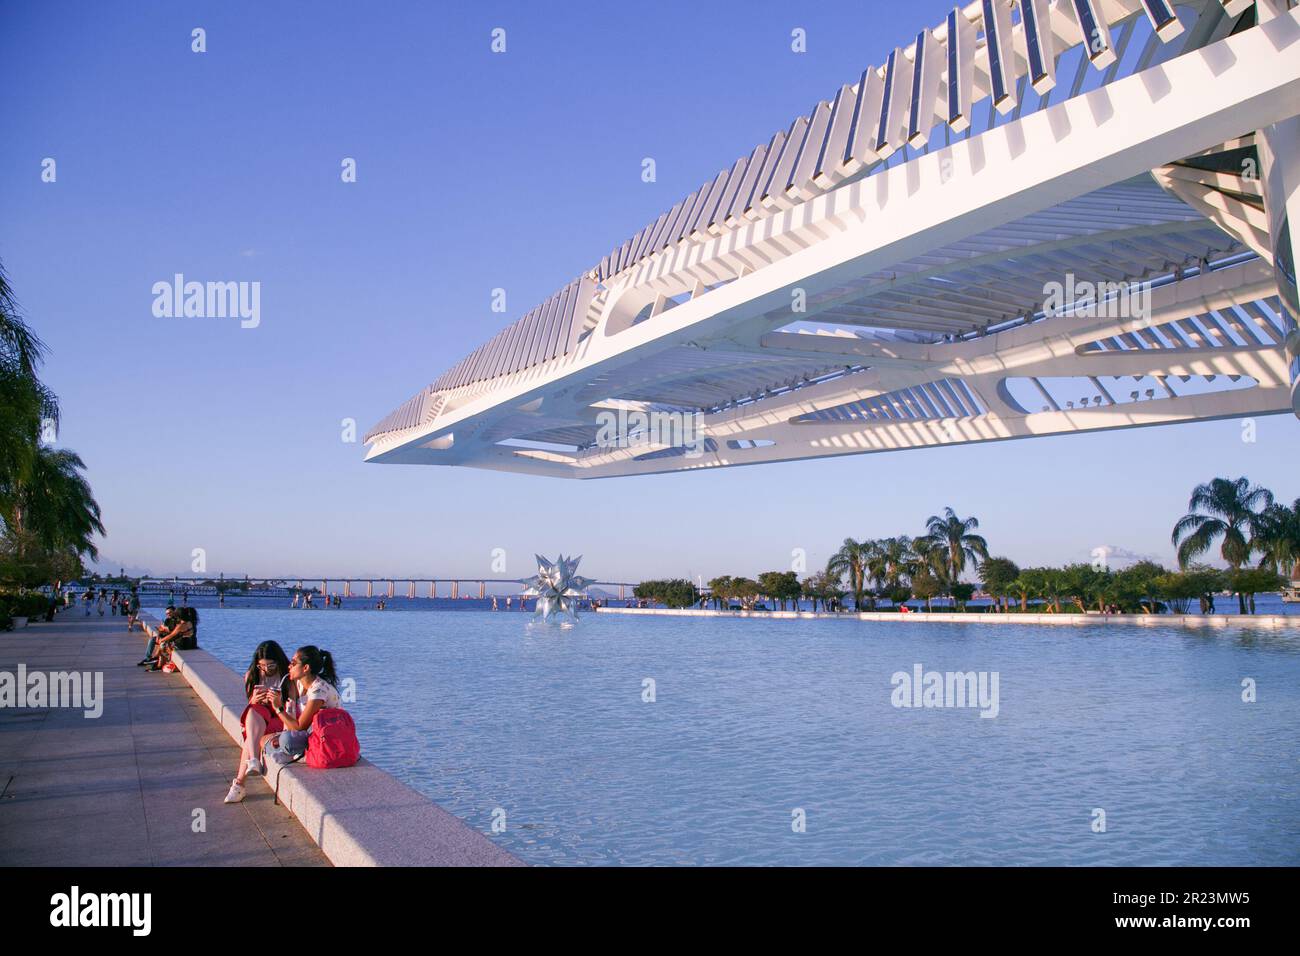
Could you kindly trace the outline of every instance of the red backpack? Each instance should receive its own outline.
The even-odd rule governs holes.
[[[304,759],[308,766],[319,769],[345,768],[354,765],[360,757],[360,747],[352,717],[345,709],[335,707],[322,709],[314,715]]]

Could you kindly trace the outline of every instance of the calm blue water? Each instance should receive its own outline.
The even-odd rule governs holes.
[[[429,598],[425,597],[407,598],[399,585],[399,594],[390,599],[379,593],[368,599],[361,595],[344,599],[344,611],[376,610],[376,604],[382,600],[387,602],[387,611],[481,611],[490,610],[491,597],[481,600],[474,596],[452,599],[448,597]],[[231,595],[226,600],[224,608],[289,609],[289,596],[243,596]],[[1300,614],[1300,604],[1285,604],[1278,593],[1256,595],[1256,613],[1260,615]],[[149,592],[141,596],[143,607],[162,609],[171,601],[182,602],[182,592],[178,591],[173,595],[163,592]],[[216,595],[186,594],[183,601],[199,609],[220,607]],[[1217,599],[1216,614],[1237,615],[1238,606],[1235,597],[1221,597]],[[934,611],[953,610],[950,599],[935,599],[933,604]],[[991,605],[987,599],[969,601],[968,607],[972,611]],[[924,602],[912,601],[909,605],[916,610],[924,609]],[[498,596],[500,611],[505,612],[505,594]],[[892,605],[887,601],[879,601],[878,610],[886,610]],[[812,610],[810,602],[800,601],[800,610]],[[615,598],[609,598],[611,606],[624,606]],[[519,613],[516,595],[511,612]],[[529,600],[529,614],[535,603]],[[1192,614],[1198,610],[1193,604]],[[325,609],[318,603],[316,609]]]
[[[1300,631],[1096,628],[586,616],[574,630],[527,629],[528,615],[438,611],[363,615],[224,608],[202,612],[201,644],[242,672],[257,641],[275,635],[290,653],[301,642],[328,647],[357,686],[355,713],[365,755],[486,833],[495,808],[505,809],[507,830],[494,838],[529,862],[547,864],[1300,864]],[[891,706],[891,675],[920,663],[929,671],[998,671],[1000,714],[988,720],[972,709],[899,709]],[[1243,704],[1241,682],[1249,676],[1258,684],[1258,702]],[[1105,809],[1107,833],[1092,833],[1093,808]],[[791,830],[796,807],[806,813],[806,833]],[[656,702],[642,702],[645,678],[655,680]]]

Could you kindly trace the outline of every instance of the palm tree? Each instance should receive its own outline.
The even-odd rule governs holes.
[[[949,593],[951,583],[949,573],[946,549],[939,545],[932,539],[927,537],[913,538],[912,545],[914,557],[909,566],[909,576],[915,585],[918,579],[927,578],[934,586],[936,595]],[[924,596],[918,592],[917,597]],[[930,605],[929,598],[926,606]]]
[[[811,602],[813,614],[817,612],[819,601],[825,598],[825,577],[824,572],[818,572],[808,576],[801,584],[803,596]]]
[[[868,572],[868,565],[873,553],[874,542],[866,541],[859,542],[847,537],[841,547],[830,559],[827,566],[827,573],[837,581],[843,580],[847,576],[856,609],[861,611],[865,589],[865,579]]]
[[[824,610],[830,611],[834,602],[841,601],[845,593],[841,588],[839,579],[827,572],[817,572],[808,576],[802,583],[802,594],[811,601],[813,611],[816,612],[819,601]]]
[[[948,552],[946,546],[929,537],[912,538],[912,549],[914,557],[912,573],[926,571],[933,573],[943,584],[947,585],[951,570],[948,559]]]
[[[38,446],[28,473],[17,485],[11,505],[4,516],[20,545],[29,537],[45,550],[53,552],[71,548],[94,559],[99,555],[92,539],[93,534],[104,535],[100,508],[82,472],[85,463],[74,451]]]
[[[1294,578],[1300,559],[1300,497],[1290,507],[1277,503],[1265,509],[1261,517],[1260,527],[1252,543],[1255,550],[1262,552],[1261,567],[1270,568],[1276,572]]]
[[[873,608],[874,606],[874,594],[878,593],[885,588],[888,571],[888,564],[882,539],[873,539],[868,542],[869,549],[866,558],[866,574],[870,579],[874,587],[873,598]]]
[[[18,371],[35,379],[36,370],[45,355],[46,347],[30,328],[21,319],[17,302],[2,265],[0,265],[0,362],[7,366],[11,365]]]
[[[973,517],[964,519],[957,516],[952,507],[946,507],[943,517],[932,515],[927,521],[927,538],[946,552],[946,576],[951,583],[957,583],[969,560],[972,564],[989,557],[986,539],[974,532],[979,526],[979,520]]]
[[[9,498],[20,475],[31,465],[44,420],[58,421],[58,400],[37,378],[36,371],[45,354],[45,346],[22,319],[8,280],[0,265],[0,505]]]
[[[881,571],[884,586],[890,590],[898,589],[903,577],[911,574],[916,560],[912,539],[907,536],[897,536],[883,539],[878,542],[880,552],[877,558]]]
[[[1235,479],[1216,478],[1195,487],[1189,500],[1189,512],[1176,523],[1170,538],[1176,547],[1180,568],[1185,570],[1194,558],[1210,550],[1216,540],[1222,538],[1220,554],[1234,572],[1246,563],[1255,547],[1254,541],[1264,526],[1262,513],[1273,505],[1273,493],[1266,488],[1251,485],[1246,477]],[[1238,592],[1240,612],[1246,614],[1245,598]]]
[[[52,449],[42,444],[45,422],[58,422],[58,398],[38,380],[37,371],[47,349],[21,318],[14,294],[0,266],[0,528],[6,551],[19,566],[39,567],[41,557],[99,556],[92,537],[104,533],[100,509],[83,475],[84,463],[73,451]]]
[[[48,417],[48,405],[41,393],[40,384],[20,371],[16,363],[0,361],[0,503],[7,499],[20,475],[30,467],[37,447],[43,418]]]

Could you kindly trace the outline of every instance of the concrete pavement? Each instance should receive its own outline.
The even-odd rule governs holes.
[[[20,662],[32,672],[101,672],[103,676],[103,714],[87,720],[82,709],[59,707],[0,707],[0,865],[119,866],[329,866],[328,860],[291,813],[262,786],[251,787],[243,804],[226,805],[222,802],[238,763],[238,748],[179,674],[150,673],[134,664],[143,654],[145,639],[138,630],[128,635],[122,617],[84,617],[79,608],[62,612],[54,621],[0,634],[0,673],[16,674]]]

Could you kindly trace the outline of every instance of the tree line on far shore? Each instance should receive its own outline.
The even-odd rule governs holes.
[[[1276,500],[1272,492],[1243,478],[1216,478],[1194,488],[1187,514],[1176,522],[1170,539],[1177,549],[1178,568],[1172,570],[1148,559],[1119,570],[1108,569],[1103,555],[1091,563],[1022,568],[1008,557],[991,556],[977,518],[958,516],[951,507],[928,519],[923,535],[861,540],[846,538],[823,570],[801,578],[793,571],[766,571],[753,578],[726,575],[710,579],[706,595],[687,579],[650,580],[637,585],[635,597],[673,607],[705,606],[753,608],[762,600],[784,609],[805,599],[813,608],[875,610],[883,600],[892,608],[921,600],[931,610],[935,598],[945,597],[963,611],[978,586],[1001,612],[1038,610],[1055,613],[1115,610],[1144,613],[1187,613],[1195,604],[1202,613],[1215,607],[1214,596],[1226,591],[1236,595],[1240,614],[1255,613],[1255,595],[1281,590],[1300,561],[1300,498],[1289,506]],[[1217,545],[1226,570],[1196,562]],[[978,576],[975,581],[962,580],[968,569]]]

